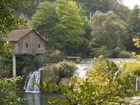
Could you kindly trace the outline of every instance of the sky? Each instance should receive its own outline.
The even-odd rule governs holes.
[[[128,6],[129,8],[134,9],[132,8],[136,5],[139,5],[140,7],[140,0],[122,0],[124,5]]]

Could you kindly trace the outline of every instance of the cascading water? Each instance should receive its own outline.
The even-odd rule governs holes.
[[[139,91],[140,89],[140,76],[137,76],[135,80],[135,91]],[[134,100],[140,100],[140,96],[135,96],[131,98]]]
[[[38,87],[34,84],[40,84],[41,78],[41,72],[43,69],[44,68],[40,68],[39,70],[32,72],[34,73],[29,73],[26,79],[24,87],[25,92],[36,93],[40,93],[40,91],[39,87]]]
[[[40,84],[41,70],[43,70],[43,67],[38,70],[33,72],[34,73],[29,73],[29,74],[26,79],[24,87],[25,92],[36,93],[40,93],[40,89],[35,85],[35,83]],[[92,62],[91,64],[92,59],[84,59],[78,64],[76,64],[77,68],[75,75],[80,76],[78,77],[85,78],[86,76],[86,74],[89,67],[90,69]],[[136,84],[135,89],[138,90],[140,89],[140,78],[139,76],[136,80]],[[116,63],[119,63],[119,60],[117,59],[110,59],[110,61],[112,61]],[[133,61],[133,59],[127,60],[128,59],[124,60],[129,62]]]
[[[76,64],[77,68],[76,73],[75,74],[80,77],[83,78],[87,77],[86,76],[86,74],[89,67],[90,69],[91,63],[91,59],[86,59],[82,60],[79,64]]]
[[[86,77],[87,69],[91,66],[87,64],[77,64],[77,68],[76,75],[78,75],[78,76],[83,78]]]
[[[136,78],[135,85],[135,89],[136,91],[140,90],[140,76],[139,76],[137,77]]]

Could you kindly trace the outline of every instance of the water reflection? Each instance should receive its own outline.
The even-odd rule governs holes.
[[[40,94],[32,94],[28,93],[24,95],[24,99],[25,99],[24,105],[40,105]]]
[[[24,104],[22,105],[50,105],[48,103],[48,99],[49,95],[47,94],[37,94],[33,93],[35,94],[31,93],[24,93]]]

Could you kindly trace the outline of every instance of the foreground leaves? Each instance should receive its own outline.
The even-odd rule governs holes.
[[[50,97],[49,103],[61,105],[98,105],[109,105],[120,104],[123,102],[124,102],[125,97],[130,97],[136,94],[135,90],[133,89],[134,85],[133,86],[134,80],[135,78],[138,73],[140,68],[136,63],[136,62],[131,63],[127,63],[121,60],[122,66],[119,67],[114,63],[107,60],[105,60],[101,57],[93,59],[93,63],[92,66],[88,71],[86,78],[80,78],[75,76],[71,78],[67,84],[62,82],[58,83],[59,84],[54,83],[50,83],[44,82],[45,85],[43,85],[43,90],[46,90],[50,92],[55,92],[53,91],[60,93],[59,96],[60,97]],[[135,65],[131,65],[134,63]]]
[[[21,99],[16,95],[16,91],[17,81],[18,81],[22,78],[11,79],[13,78],[7,78],[3,79],[0,79],[0,105],[21,105]]]

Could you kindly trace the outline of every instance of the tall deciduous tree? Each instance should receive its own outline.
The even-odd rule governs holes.
[[[54,43],[55,41],[54,36],[55,38],[54,30],[55,32],[54,27],[56,24],[57,22],[58,24],[58,17],[56,13],[55,8],[56,4],[55,3],[45,2],[41,2],[38,7],[37,11],[36,12],[33,16],[31,22],[32,27],[39,31],[43,36],[47,37],[48,41],[48,47],[52,47],[50,48],[54,47],[55,43]]]
[[[129,26],[129,32],[131,35],[135,35],[140,32],[140,21],[139,17],[140,11],[140,7],[139,6],[135,6],[131,12],[130,16],[129,17],[129,24],[128,22]]]
[[[75,49],[75,46],[79,46],[83,41],[83,36],[85,32],[84,31],[83,27],[86,22],[86,18],[83,16],[81,16],[80,9],[75,1],[71,0],[57,0],[56,5],[57,3],[56,8],[56,12],[59,18],[59,22],[56,24],[55,28],[55,32],[57,36],[56,39],[57,37],[57,43],[59,43],[61,48],[64,50],[64,49],[68,49],[67,50],[71,55],[72,53],[73,52],[69,50]]]
[[[106,13],[97,12],[93,15],[91,23],[91,25],[93,29],[92,35],[93,37],[93,41],[92,41],[94,49],[95,48],[103,48],[103,45],[105,49],[108,50],[115,49],[113,48],[119,47],[123,49],[124,47],[124,42],[126,39],[127,38],[126,34],[127,30],[126,32],[126,26],[124,22],[118,17],[120,16],[115,15],[114,12],[110,11]]]
[[[80,47],[80,45],[86,40],[84,39],[88,39],[88,35],[85,34],[90,33],[90,27],[89,25],[86,17],[82,15],[82,11],[81,10],[75,1],[71,0],[58,0],[54,3],[48,2],[44,2],[40,3],[40,4],[37,11],[33,16],[31,22],[32,26],[35,28],[48,39],[48,43],[49,47],[53,48],[57,48],[62,50],[68,54],[72,54],[71,55],[77,52]],[[84,31],[87,30],[87,32]]]

